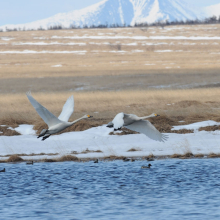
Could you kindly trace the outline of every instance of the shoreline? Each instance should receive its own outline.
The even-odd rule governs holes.
[[[53,136],[45,141],[40,141],[36,136],[32,126],[28,125],[24,125],[20,131],[23,134],[18,136],[1,136],[0,155],[0,162],[15,162],[28,161],[51,162],[74,161],[89,161],[97,159],[102,160],[123,160],[123,158],[145,159],[148,158],[160,159],[175,158],[185,159],[194,158],[211,158],[220,157],[220,150],[219,146],[220,140],[220,131],[215,129],[207,131],[200,128],[211,126],[218,127],[220,123],[213,121],[204,121],[202,122],[197,122],[192,124],[173,126],[172,131],[178,131],[182,129],[188,129],[193,131],[193,133],[163,133],[169,136],[168,140],[164,142],[155,141],[142,134],[134,134],[126,133],[126,135],[118,135],[125,133],[112,132],[117,135],[111,135],[112,129],[107,128],[106,125],[95,127],[82,131],[69,132]]]
[[[21,156],[17,155],[11,155],[10,157],[4,156],[8,158],[4,160],[0,160],[0,163],[14,163],[31,162],[35,163],[62,162],[71,162],[69,161],[76,162],[89,162],[94,161],[97,159],[102,162],[109,162],[117,160],[122,160],[127,159],[129,160],[125,162],[129,162],[142,161],[151,162],[155,160],[177,159],[185,160],[186,159],[209,159],[220,158],[220,154],[211,153],[207,155],[201,154],[197,154],[193,155],[192,153],[188,153],[184,154],[180,154],[166,155],[156,156],[152,155],[140,157],[133,156],[129,157],[121,156],[115,156],[113,155],[105,157],[84,157],[80,158],[75,156],[76,155],[64,155],[60,157],[37,159],[23,159]]]

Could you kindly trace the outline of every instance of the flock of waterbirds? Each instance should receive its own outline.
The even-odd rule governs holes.
[[[123,161],[126,162],[130,161],[133,162],[136,160],[134,159],[124,158]],[[151,169],[149,168],[153,165],[149,164],[147,165],[149,166],[142,166],[141,169]],[[34,163],[34,161],[29,161],[25,163],[28,165],[33,165]],[[94,163],[99,163],[99,160],[97,159],[95,159]],[[6,171],[5,167],[4,169],[0,170],[0,172],[6,172]],[[153,161],[153,160],[154,159],[150,160]]]
[[[48,129],[43,129],[40,134],[37,138],[42,137],[42,142],[48,138],[52,135],[62,131],[83,119],[90,118],[94,116],[86,115],[72,122],[67,122],[74,111],[74,100],[73,96],[69,97],[63,107],[61,114],[57,117],[54,115],[47,109],[33,98],[30,91],[26,93],[28,99],[39,115],[44,121],[48,125]],[[158,117],[159,115],[154,113],[148,116],[143,117],[139,117],[136,115],[132,114],[118,113],[112,121],[108,123],[107,127],[112,128],[116,131],[121,130],[122,127],[124,127],[134,131],[139,132],[144,134],[153,140],[163,142],[167,140],[168,136],[160,133],[150,122],[144,119],[155,117]],[[124,158],[123,161],[125,162],[129,161],[133,162],[136,160],[132,159]],[[34,161],[29,161],[25,164],[29,165],[33,165]],[[153,165],[149,164],[147,166],[143,166],[140,168],[149,168]],[[154,160],[148,157],[147,161],[152,161]],[[93,162],[98,164],[98,158]],[[0,172],[5,172],[5,167],[2,171],[1,169]]]

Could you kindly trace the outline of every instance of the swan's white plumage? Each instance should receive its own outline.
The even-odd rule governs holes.
[[[145,120],[142,119],[144,119],[157,116],[157,114],[154,114],[154,113],[148,116],[144,117],[139,117],[133,114],[130,114],[120,113],[116,115],[112,122],[113,124],[114,129],[120,129],[121,127],[125,127],[131,130],[144,134],[150,138],[157,141],[163,141],[167,140],[168,136],[160,133],[149,121]]]
[[[121,128],[124,124],[124,113],[120,113],[116,115],[112,122],[114,124],[114,128],[117,129]]]
[[[58,119],[56,116],[55,116],[43,106],[35,100],[32,96],[30,92],[29,92],[26,94],[29,100],[39,115],[49,127],[48,129],[43,129],[38,137],[43,137],[42,141],[43,140],[47,139],[51,135],[59,132],[62,131],[68,127],[69,127],[79,121],[86,118],[90,118],[93,116],[88,115],[84,115],[84,116],[72,122],[68,122],[69,119],[74,110],[74,100],[72,95],[69,99],[68,97],[68,99],[64,105],[61,113]]]
[[[165,141],[167,139],[166,135],[162,134],[148,121],[143,120],[139,120],[127,126],[124,126],[127,128],[134,131],[145,134],[147,136],[152,139],[156,141]]]
[[[61,113],[58,118],[59,120],[68,122],[68,121],[70,117],[74,111],[74,100],[72,95],[71,97],[69,97],[64,105]]]
[[[43,106],[35,100],[32,96],[30,92],[26,93],[26,94],[29,100],[39,115],[44,121],[48,126],[49,127],[51,127],[57,124],[61,123],[61,121],[54,115]]]

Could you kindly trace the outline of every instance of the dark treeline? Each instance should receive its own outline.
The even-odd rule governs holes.
[[[189,25],[208,24],[219,24],[220,22],[220,17],[214,16],[211,17],[200,20],[200,19],[191,20],[181,21],[175,20],[177,21],[170,21],[168,20],[164,22],[165,21],[160,21],[153,23],[150,24],[146,23],[135,23],[135,25],[134,26],[123,24],[113,24],[109,25],[108,23],[104,24],[96,25],[87,26],[89,25],[83,25],[83,27],[74,25],[73,24],[68,27],[70,28],[65,27],[61,25],[54,25],[47,28],[49,29],[45,29],[41,27],[40,26],[37,30],[43,31],[46,30],[52,30],[71,29],[96,29],[109,28],[113,28],[138,27],[147,27],[158,26],[163,28],[167,26],[180,25]],[[32,31],[36,29],[26,29],[25,27],[23,28],[16,28],[10,29],[6,27],[6,31]],[[3,32],[2,28],[1,30],[0,28],[0,32]]]

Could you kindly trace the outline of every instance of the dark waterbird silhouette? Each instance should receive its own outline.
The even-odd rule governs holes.
[[[130,161],[131,160],[127,158],[123,158],[123,161],[126,162]]]
[[[154,161],[154,159],[152,158],[147,157],[146,160],[149,161]]]
[[[149,164],[147,165],[149,166],[143,166],[140,168],[144,169],[148,169],[153,165]]]
[[[0,172],[5,172],[5,167],[2,171],[1,169]]]
[[[94,163],[98,163],[98,159],[97,158],[94,162]]]
[[[34,162],[33,161],[29,161],[25,163],[28,165],[33,165]]]

